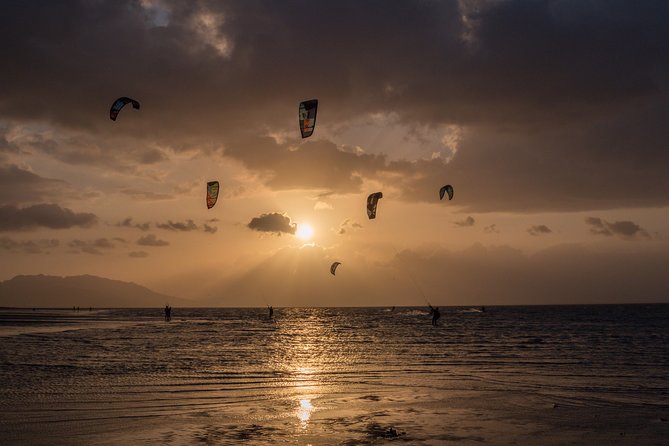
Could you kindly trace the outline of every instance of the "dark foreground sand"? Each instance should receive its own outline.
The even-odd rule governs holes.
[[[669,422],[658,408],[624,404],[617,405],[554,403],[538,394],[498,391],[457,391],[457,382],[450,391],[441,391],[438,399],[434,399],[434,390],[350,385],[351,389],[330,387],[335,393],[323,393],[316,387],[286,389],[285,398],[267,399],[244,392],[237,401],[218,402],[215,397],[203,401],[189,400],[187,404],[183,400],[134,402],[128,407],[112,403],[110,408],[73,404],[64,405],[63,410],[30,408],[9,414],[4,412],[0,428],[4,445],[116,445],[153,444],[182,445],[210,444],[233,445],[246,441],[250,444],[346,445],[398,443],[424,445],[458,444],[463,445],[498,444],[577,445],[666,445],[669,437]]]

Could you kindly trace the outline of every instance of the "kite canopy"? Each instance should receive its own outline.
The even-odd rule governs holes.
[[[140,109],[140,103],[133,99],[126,97],[119,97],[112,105],[110,111],[110,119],[115,121],[120,111],[126,104],[131,103],[134,109]]]
[[[369,219],[375,219],[376,215],[377,204],[379,199],[383,198],[382,192],[377,192],[369,195],[367,199],[367,214]]]
[[[219,191],[219,181],[211,181],[207,183],[207,194],[206,196],[207,208],[210,209],[215,205],[218,197]]]
[[[330,271],[332,275],[336,275],[335,274],[337,267],[342,263],[340,262],[335,262],[331,264]]]
[[[441,188],[439,192],[440,196],[440,200],[444,198],[445,193],[448,193],[449,199],[450,200],[452,200],[454,194],[454,190],[452,186],[450,185],[446,185]]]
[[[301,134],[302,138],[306,138],[312,135],[314,131],[316,122],[316,116],[318,104],[318,99],[313,99],[307,101],[301,102],[299,106],[299,122]]]

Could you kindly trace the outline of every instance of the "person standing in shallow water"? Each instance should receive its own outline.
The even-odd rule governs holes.
[[[171,307],[168,305],[166,305],[164,310],[165,316],[165,321],[167,322],[171,321]]]
[[[440,312],[438,307],[432,307],[430,304],[430,309],[431,309],[430,313],[432,316],[432,324],[433,326],[437,326],[437,321],[440,317]]]
[[[268,304],[269,318],[270,319],[274,318],[273,317],[273,307],[269,305]]]

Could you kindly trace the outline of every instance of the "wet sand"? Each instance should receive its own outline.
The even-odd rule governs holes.
[[[212,444],[234,445],[245,439],[252,444],[348,445],[397,443],[431,445],[450,444],[533,444],[552,445],[577,444],[664,445],[669,437],[669,421],[658,416],[656,409],[633,406],[616,406],[555,404],[539,396],[511,392],[482,390],[478,392],[449,390],[438,399],[422,390],[396,392],[392,389],[381,389],[370,386],[351,386],[351,393],[300,393],[290,392],[284,399],[242,396],[236,401],[218,401],[215,395],[206,400],[152,400],[121,404],[110,403],[108,408],[77,403],[61,404],[59,408],[29,408],[10,414],[3,414],[2,430],[3,444],[68,444],[72,445],[163,444],[179,445]]]
[[[432,328],[423,312],[409,309],[391,319],[380,310],[314,310],[307,316],[285,310],[277,323],[257,318],[249,324],[249,311],[191,314],[170,324],[156,321],[154,313],[106,313],[77,321],[69,314],[52,316],[57,323],[23,323],[25,331],[1,338],[0,436],[3,445],[116,445],[120,444],[217,445],[257,444],[262,445],[356,445],[360,444],[461,445],[554,445],[575,444],[664,445],[669,437],[669,391],[666,373],[667,350],[634,351],[646,344],[644,336],[664,341],[663,315],[643,321],[643,329],[636,319],[620,322],[614,314],[620,339],[608,337],[600,344],[586,343],[581,353],[577,338],[607,330],[612,321],[597,322],[591,327],[579,322],[578,329],[558,331],[554,326],[519,327],[517,314],[499,315],[492,322],[465,312],[460,324]],[[499,330],[507,317],[513,320],[508,332]],[[621,360],[618,355],[624,348],[631,349]]]

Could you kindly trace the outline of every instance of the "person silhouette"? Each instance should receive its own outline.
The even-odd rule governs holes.
[[[430,313],[432,316],[432,324],[433,326],[437,326],[437,321],[440,317],[440,312],[438,307],[432,307],[430,304],[430,309],[431,309]]]

